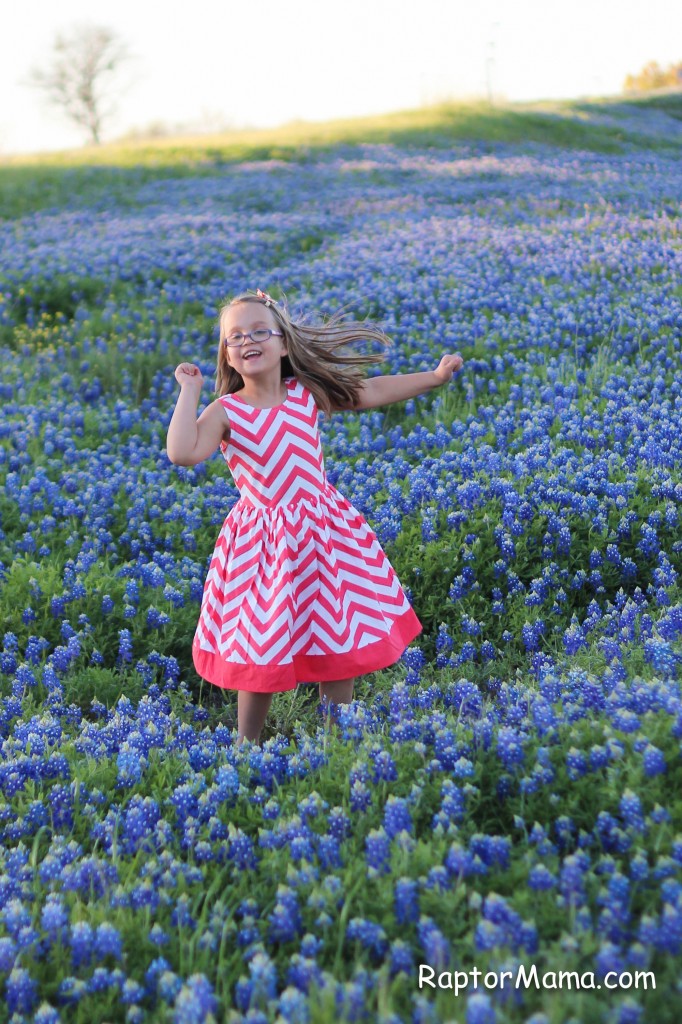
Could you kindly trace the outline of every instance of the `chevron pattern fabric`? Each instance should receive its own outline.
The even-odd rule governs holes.
[[[318,409],[311,392],[292,376],[286,380],[287,398],[280,406],[255,409],[236,393],[220,398],[230,424],[230,440],[220,446],[240,495],[220,530],[206,578],[199,619],[192,646],[194,664],[198,674],[219,687],[271,693],[292,689],[299,683],[345,679],[394,664],[423,628],[376,536],[360,513],[327,479],[318,426]]]

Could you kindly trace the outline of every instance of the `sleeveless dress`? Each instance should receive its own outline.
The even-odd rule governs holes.
[[[288,377],[286,401],[274,407],[257,409],[234,393],[220,397],[230,425],[230,441],[219,446],[241,495],[225,518],[214,549],[204,587],[199,620],[191,647],[197,674],[219,687],[269,693],[294,689],[298,683],[340,680],[393,665],[423,628],[377,538],[359,511],[327,480],[318,426],[318,409],[311,392],[294,377]]]

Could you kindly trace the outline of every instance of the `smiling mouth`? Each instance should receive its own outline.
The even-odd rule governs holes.
[[[261,353],[262,352],[253,352],[255,353],[246,354],[242,357],[244,361],[246,361],[260,357]]]

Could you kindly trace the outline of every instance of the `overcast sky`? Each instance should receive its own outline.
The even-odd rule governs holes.
[[[109,139],[156,124],[210,128],[278,125],[295,119],[320,120],[415,107],[443,99],[485,97],[490,89],[497,98],[518,101],[618,94],[627,74],[639,71],[650,59],[665,65],[682,61],[682,4],[664,0],[345,0],[335,6],[322,0],[261,0],[257,3],[205,0],[153,2],[146,0],[35,0],[5,8],[0,24],[0,155],[79,146],[84,136],[58,113],[45,106],[41,95],[23,84],[31,68],[48,62],[55,35],[82,23],[112,27],[127,43],[134,56],[122,76],[118,115],[105,133]]]

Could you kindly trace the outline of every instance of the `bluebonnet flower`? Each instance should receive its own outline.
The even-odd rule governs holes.
[[[401,657],[401,661],[405,663],[409,669],[412,669],[418,672],[423,668],[426,663],[426,659],[421,649],[415,646],[411,646],[406,649]]]
[[[61,941],[65,941],[65,929],[68,923],[68,914],[62,897],[53,893],[49,893],[47,899],[41,910],[41,927],[53,941],[59,937]]]
[[[127,581],[124,593],[125,601],[126,603],[136,608],[139,603],[139,585],[136,580],[132,579]]]
[[[390,839],[384,828],[370,830],[365,840],[365,857],[370,874],[381,874],[388,873],[390,869]]]
[[[155,945],[160,946],[168,944],[170,940],[168,934],[156,923],[149,932],[149,940]]]
[[[227,855],[229,859],[235,862],[236,867],[244,869],[257,867],[258,863],[258,858],[254,849],[253,840],[240,828],[230,822],[228,826],[229,844],[229,849]]]
[[[287,886],[280,884],[277,888],[277,903],[268,918],[269,928],[269,937],[272,941],[281,943],[293,940],[302,929],[302,918],[296,893]]]
[[[462,631],[472,636],[478,636],[481,634],[482,628],[481,624],[467,614],[463,614],[461,620],[460,626]]]
[[[419,917],[419,900],[417,883],[413,879],[407,878],[401,878],[396,881],[394,889],[394,899],[396,918],[399,924],[405,924],[417,921]]]
[[[276,998],[277,992],[277,974],[275,965],[267,954],[257,950],[249,960],[249,983],[248,990],[249,998],[243,1009],[251,1007],[265,1006],[270,1001]]]
[[[564,631],[563,637],[564,647],[567,654],[572,655],[582,648],[587,646],[588,642],[584,629],[580,625],[575,615],[572,618],[570,627]]]
[[[618,975],[624,973],[627,968],[625,961],[618,947],[614,944],[610,942],[606,942],[600,948],[595,959],[595,972],[598,978],[603,979],[607,973],[614,971]]]
[[[386,750],[380,749],[373,758],[372,782],[376,783],[380,781],[395,781],[398,777],[396,765],[394,760],[390,753]]]
[[[67,831],[73,827],[74,815],[74,808],[73,795],[69,787],[59,784],[55,784],[50,790],[47,798],[50,805],[50,810],[53,827],[58,831],[62,830]]]
[[[452,757],[444,757],[443,754],[448,752],[442,752],[439,762],[443,767],[451,769],[453,776],[457,779],[464,779],[474,777],[476,772],[474,762],[463,756],[458,757],[452,764]],[[454,810],[454,805],[450,802],[444,800],[441,814],[445,815],[444,821],[446,825],[449,820],[447,816],[451,810]]]
[[[218,1001],[215,995],[210,981],[202,974],[192,974],[187,978],[175,1000],[173,1012],[173,1024],[191,1024],[208,1019],[210,1014],[215,1017],[218,1011]]]
[[[523,764],[525,757],[523,746],[523,738],[515,729],[505,726],[498,731],[497,738],[497,750],[498,756],[506,770],[512,771],[518,766]]]
[[[291,839],[289,845],[290,855],[295,864],[301,860],[311,862],[314,856],[313,845],[311,840],[304,836],[296,836]]]
[[[412,822],[409,808],[405,799],[396,797],[392,794],[389,796],[384,809],[384,828],[387,835],[391,838],[395,837],[398,833],[404,830],[408,832],[412,832]]]
[[[436,639],[436,648],[437,654],[436,663],[437,667],[441,668],[446,666],[450,660],[448,656],[453,646],[453,640],[450,634],[449,629],[446,623],[440,623],[438,633]]]
[[[117,755],[117,787],[122,788],[133,786],[141,780],[143,771],[143,765],[147,759],[137,750],[133,748],[126,742],[122,746]]]
[[[590,866],[589,859],[583,852],[579,851],[564,858],[560,874],[559,887],[562,894],[567,900],[578,905],[582,904],[586,898],[585,883],[585,876]]]
[[[23,967],[16,966],[10,972],[5,984],[5,992],[7,1003],[7,1009],[10,1015],[18,1014],[23,1015],[29,1013],[35,1008],[38,997],[38,984],[31,976],[28,970]]]
[[[476,646],[473,642],[467,641],[462,646],[459,654],[456,660],[456,664],[463,665],[470,661],[475,662],[476,660],[477,650]]]
[[[173,605],[173,607],[180,608],[185,606],[185,597],[183,593],[177,589],[167,584],[164,588],[163,593],[163,597]]]
[[[550,889],[556,886],[557,882],[556,878],[544,864],[535,864],[529,873],[528,878],[528,884],[531,889],[538,890]]]
[[[23,692],[24,688],[32,688],[38,686],[38,681],[35,675],[28,666],[22,664],[17,667],[15,675],[15,681],[13,685],[13,691]]]
[[[3,653],[16,653],[18,650],[18,639],[15,633],[11,633],[7,631],[2,638]]]
[[[647,776],[653,776],[665,773],[666,769],[666,761],[663,752],[652,744],[648,743],[645,748],[643,756],[643,761],[644,771]]]
[[[130,631],[127,629],[123,629],[119,631],[119,650],[117,664],[128,662],[132,662],[132,637]]]
[[[537,651],[539,649],[541,637],[544,635],[546,627],[544,620],[538,618],[535,622],[531,623],[526,622],[522,628],[522,637],[525,649],[530,653]]]
[[[622,795],[619,806],[621,815],[626,826],[631,826],[638,830],[643,826],[643,814],[641,800],[638,794],[627,788]]]
[[[19,940],[22,934],[30,928],[31,920],[31,915],[29,911],[18,898],[8,900],[3,910],[2,917],[5,928],[13,938]]]
[[[79,921],[71,925],[69,941],[72,949],[72,965],[75,970],[83,966],[88,966],[91,962],[95,954],[95,934],[93,929],[86,921]]]
[[[665,676],[675,675],[677,667],[680,662],[680,658],[673,649],[668,641],[657,638],[651,638],[644,641],[644,655],[647,662],[652,665],[655,671]]]
[[[169,624],[171,620],[169,615],[159,610],[152,606],[150,606],[147,611],[146,622],[147,628],[154,629],[159,629]]]
[[[489,662],[495,660],[496,656],[496,651],[494,646],[491,641],[484,641],[481,645],[480,652],[480,656],[483,663]]]
[[[450,847],[444,861],[444,865],[449,875],[457,877],[466,877],[473,872],[474,868],[472,855],[467,849],[457,842],[453,842]]]
[[[58,1010],[50,1006],[48,1002],[42,1002],[33,1015],[33,1024],[59,1024],[60,1020],[60,1015]]]
[[[317,843],[317,850],[320,863],[323,869],[329,870],[343,866],[343,860],[341,854],[339,840],[333,835],[319,837]]]
[[[349,817],[341,807],[334,807],[329,810],[327,821],[327,826],[330,834],[339,840],[342,840],[350,834],[351,830],[351,822]]]
[[[292,956],[287,972],[287,983],[301,992],[307,992],[313,983],[318,985],[323,983],[322,972],[317,966],[314,957],[300,952]]]
[[[308,1001],[305,994],[292,986],[288,986],[280,995],[279,1000],[279,1009],[282,1019],[290,1024],[309,1024],[310,1018],[310,1014],[308,1006]]]
[[[38,665],[42,658],[43,652],[50,648],[50,642],[43,637],[39,637],[31,635],[27,642],[25,650],[25,659],[27,663]]]
[[[350,799],[350,808],[352,812],[362,811],[366,810],[371,806],[372,800],[372,795],[366,784],[362,780],[357,780],[351,784]]]
[[[441,788],[441,807],[439,812],[432,818],[432,827],[442,824],[446,827],[450,822],[458,823],[463,819],[465,804],[464,798],[462,792],[459,788],[452,780],[447,779],[443,781]]]
[[[637,545],[637,549],[641,551],[646,557],[651,557],[657,554],[660,549],[659,539],[656,530],[646,522],[641,529],[641,538]]]
[[[346,928],[346,938],[350,941],[357,941],[372,954],[377,961],[381,961],[385,955],[389,945],[384,929],[375,923],[362,918],[355,917],[351,919]]]
[[[154,990],[160,999],[169,1004],[174,1004],[183,987],[183,981],[177,974],[170,969],[170,965],[165,958],[159,956],[150,966],[145,974],[145,981],[149,989]]]
[[[419,943],[424,955],[424,961],[436,970],[445,970],[450,963],[451,955],[450,945],[444,935],[430,917],[422,914],[417,925],[417,935]]]
[[[84,980],[71,976],[63,977],[60,982],[58,990],[58,998],[60,1002],[71,1003],[77,1003],[86,995],[88,986]],[[141,987],[134,983],[127,983],[121,994],[121,1000],[124,1001],[127,997],[130,1002],[135,1002]]]
[[[215,776],[214,787],[216,795],[221,802],[225,802],[232,803],[238,794],[240,786],[239,775],[237,769],[232,765],[221,765],[218,769]]]
[[[390,976],[393,977],[402,972],[409,976],[411,975],[414,968],[414,957],[410,945],[402,940],[398,939],[391,943],[390,950],[389,968]]]
[[[572,746],[568,752],[566,758],[566,762],[569,778],[574,780],[584,775],[588,769],[588,763],[587,758],[584,752]]]
[[[486,866],[498,866],[505,868],[509,866],[511,847],[511,842],[508,837],[474,833],[470,839],[469,845],[472,855],[477,858]]]

